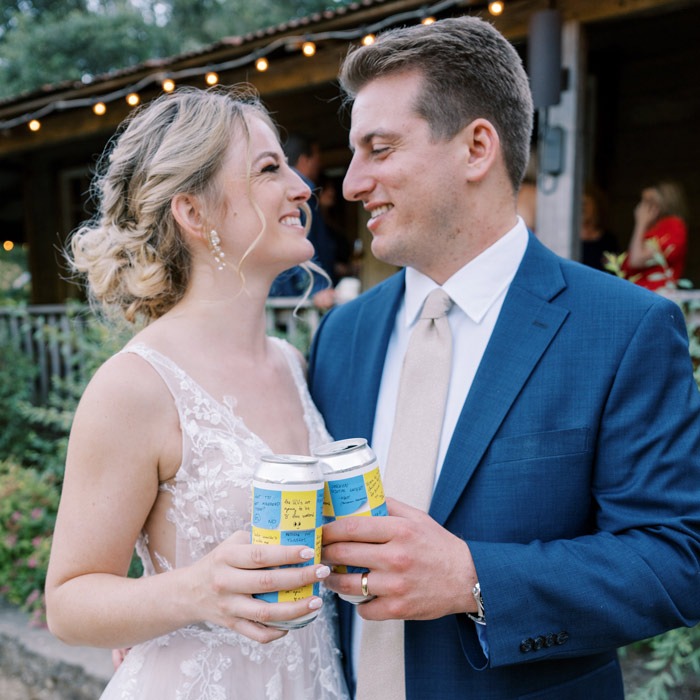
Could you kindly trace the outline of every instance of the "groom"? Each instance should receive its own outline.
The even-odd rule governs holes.
[[[555,256],[529,234],[516,213],[516,195],[528,158],[533,111],[528,81],[516,52],[493,27],[475,18],[466,17],[387,32],[375,44],[352,51],[341,70],[341,86],[353,101],[350,140],[353,156],[343,187],[346,198],[362,203],[368,213],[374,255],[406,269],[325,317],[314,339],[309,378],[312,393],[334,438],[366,437],[390,472],[385,475],[389,499],[389,518],[346,518],[324,527],[324,561],[366,567],[370,574],[333,574],[328,584],[339,593],[368,596],[365,605],[343,607],[341,625],[349,675],[358,682],[358,698],[507,700],[511,698],[623,700],[623,688],[615,648],[674,627],[695,624],[700,617],[700,398],[693,379],[682,313],[674,304],[631,284]],[[392,460],[403,388],[402,364],[425,299],[437,287],[446,292],[451,352],[448,390],[435,443],[435,458]],[[422,450],[435,409],[427,410],[420,397],[413,401],[426,423],[396,439]],[[428,476],[428,507],[409,507],[423,474]],[[377,645],[372,641],[378,627],[398,636],[396,643]],[[432,372],[437,361],[425,360],[423,366]]]

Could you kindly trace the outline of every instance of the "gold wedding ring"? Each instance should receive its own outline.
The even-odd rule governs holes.
[[[369,572],[362,573],[361,582],[361,592],[364,597],[369,597],[370,594],[368,588],[368,578]]]

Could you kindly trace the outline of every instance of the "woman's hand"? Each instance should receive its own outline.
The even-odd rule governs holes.
[[[635,225],[643,232],[649,229],[658,218],[660,213],[659,205],[647,199],[642,199],[636,206],[634,211]]]
[[[259,642],[266,643],[284,636],[286,631],[267,626],[271,623],[292,620],[319,609],[324,602],[317,596],[292,602],[270,603],[254,598],[253,594],[296,589],[325,579],[330,573],[328,566],[308,564],[314,556],[314,550],[301,546],[267,545],[250,545],[250,533],[239,531],[233,535],[192,566],[192,600],[199,619],[228,628]],[[285,569],[275,568],[288,565]]]

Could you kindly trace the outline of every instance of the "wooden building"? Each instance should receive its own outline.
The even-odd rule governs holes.
[[[28,246],[35,303],[60,302],[77,293],[61,272],[59,251],[68,233],[88,215],[87,189],[95,159],[129,109],[124,97],[135,92],[143,102],[162,92],[163,79],[204,87],[207,73],[216,72],[220,83],[250,82],[254,84],[284,130],[309,132],[320,139],[326,173],[340,181],[350,158],[347,142],[348,115],[343,112],[335,77],[349,45],[382,28],[415,23],[429,15],[437,18],[476,13],[491,20],[514,44],[527,62],[531,23],[534,15],[555,6],[561,17],[562,92],[559,103],[547,109],[547,123],[563,134],[561,153],[555,155],[557,175],[541,173],[537,199],[537,235],[560,254],[577,258],[581,191],[586,181],[595,181],[609,198],[609,226],[625,245],[632,231],[632,212],[642,186],[664,176],[682,182],[691,206],[688,277],[700,286],[700,239],[700,45],[695,41],[700,24],[700,2],[690,0],[505,0],[502,15],[490,16],[486,0],[446,0],[430,5],[423,0],[364,0],[358,4],[240,37],[229,37],[198,52],[150,62],[81,83],[60,84],[0,102],[0,240],[10,239]],[[387,268],[371,258],[361,208],[346,203],[340,213],[349,237],[364,239],[363,284],[367,288],[387,274]],[[315,54],[307,58],[301,50],[304,41],[315,43]],[[99,101],[106,105],[106,114],[97,117],[92,108]],[[258,58],[268,59],[268,69],[261,72],[255,67]],[[41,123],[37,132],[28,127],[34,118]]]

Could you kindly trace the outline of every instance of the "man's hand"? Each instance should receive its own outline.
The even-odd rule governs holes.
[[[359,614],[367,620],[401,619],[435,619],[449,614],[477,611],[471,592],[477,579],[471,554],[466,543],[439,525],[425,513],[394,499],[387,499],[389,515],[385,517],[344,517],[323,527],[323,562],[329,565],[348,565],[368,568],[367,587],[369,594],[378,597],[358,607]],[[326,581],[327,588],[346,595],[361,595],[361,574],[331,574]]]

